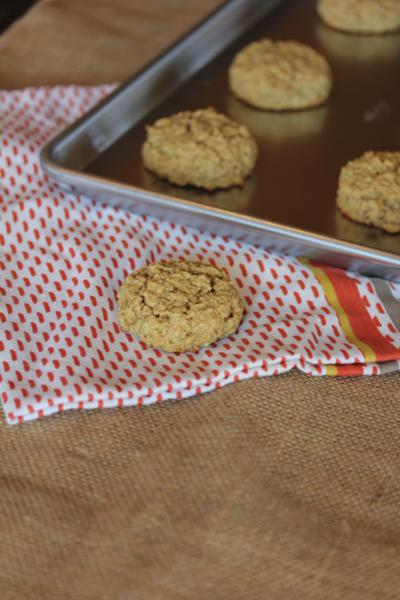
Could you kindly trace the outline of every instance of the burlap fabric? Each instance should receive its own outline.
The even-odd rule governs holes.
[[[400,597],[400,375],[349,379],[313,379],[295,372],[284,376],[237,384],[192,400],[165,403],[148,408],[65,414],[12,428],[0,424],[0,599],[81,600],[335,599],[390,600]],[[63,82],[94,83],[125,78],[217,2],[186,2],[182,0],[121,0],[117,2],[44,0],[0,38],[0,84],[4,87]]]

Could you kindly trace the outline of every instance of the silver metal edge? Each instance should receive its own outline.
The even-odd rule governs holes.
[[[220,23],[226,23],[226,19],[233,9],[237,10],[248,4],[259,5],[259,0],[229,0],[180,41],[127,81],[80,119],[60,133],[41,150],[40,159],[43,170],[64,189],[78,193],[90,195],[103,204],[119,206],[131,211],[134,203],[136,212],[164,217],[169,214],[177,214],[183,224],[209,228],[208,224],[213,223],[218,227],[234,227],[229,235],[240,239],[245,231],[249,236],[245,241],[251,241],[251,231],[269,235],[269,240],[255,242],[267,248],[276,248],[282,252],[291,252],[285,249],[285,243],[294,244],[292,254],[301,254],[333,265],[345,267],[361,273],[380,276],[390,279],[400,281],[400,257],[387,252],[373,249],[350,242],[340,241],[317,234],[217,208],[168,196],[83,173],[64,166],[55,156],[57,149],[63,144],[83,132],[100,117],[102,112],[110,109],[111,102],[126,93],[133,94],[136,86],[152,73],[156,73],[160,70],[189,44],[195,35],[198,40],[216,20]],[[268,3],[264,0],[263,5],[265,15],[283,0],[272,0]],[[259,19],[260,15],[255,12],[255,18],[244,27],[243,32]],[[235,226],[240,226],[235,236]],[[204,64],[212,59],[208,56]],[[197,222],[189,221],[192,216]]]
[[[237,214],[229,211],[181,199],[177,202],[169,197],[160,193],[156,193],[116,182],[108,182],[93,175],[85,175],[84,181],[76,188],[74,175],[67,170],[61,169],[64,189],[81,194],[86,194],[103,204],[142,214],[150,214],[163,218],[169,215],[174,215],[180,223],[187,226],[202,227],[221,235],[228,235],[223,228],[234,238],[248,243],[253,236],[253,242],[266,248],[274,248],[278,251],[304,256],[336,266],[341,266],[361,273],[385,277],[395,280],[400,280],[400,258],[383,251],[372,250],[349,242],[341,242],[315,234],[261,219]],[[265,234],[269,236],[269,240],[262,239]],[[154,212],[146,209],[150,204]],[[210,224],[214,224],[215,228],[209,228]],[[233,231],[236,226],[237,232]]]
[[[106,148],[170,95],[185,81],[214,58],[239,35],[243,33],[284,0],[228,0],[181,39],[120,86],[74,123],[63,130],[41,150],[40,159],[43,170],[52,165],[54,174],[57,167],[68,167],[59,156],[67,144],[74,144],[76,138],[88,133],[90,138],[91,127],[103,120],[106,124],[107,116],[117,110],[117,105],[121,105],[125,98],[132,98],[131,103],[128,127],[108,132],[106,142],[101,148],[96,148],[97,151],[102,151]],[[159,74],[174,62],[181,60],[181,57],[186,57],[185,64],[180,66],[184,76],[176,79],[174,87],[163,90],[157,90],[157,101],[149,105],[147,92],[145,110],[138,110],[138,97],[143,88],[148,89],[154,82]],[[205,51],[203,40],[214,30],[213,34],[217,39],[213,45],[207,45]],[[192,52],[195,45],[201,46],[202,53]],[[224,31],[224,37],[215,34],[220,30]],[[88,165],[84,164],[74,168],[78,170]]]

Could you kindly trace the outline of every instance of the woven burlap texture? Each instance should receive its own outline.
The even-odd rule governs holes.
[[[6,598],[131,599],[173,600],[240,599],[334,598],[395,599],[400,588],[399,552],[400,518],[399,388],[397,375],[381,379],[323,380],[297,374],[235,384],[203,397],[145,408],[62,415],[1,431],[0,448],[2,458],[0,580]]]
[[[163,403],[149,408],[66,414],[11,428],[0,424],[0,598],[7,600],[197,600],[322,599],[391,600],[400,597],[400,375],[349,379],[314,379],[294,372],[280,377],[243,382],[195,399]],[[155,1],[121,0],[117,3],[44,0],[0,38],[0,84],[4,87],[76,81],[91,84],[124,78],[207,11],[214,2]]]

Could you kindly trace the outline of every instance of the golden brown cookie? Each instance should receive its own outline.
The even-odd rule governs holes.
[[[211,190],[241,185],[254,168],[257,156],[257,147],[253,136],[245,126],[237,123],[212,108],[186,111],[158,120],[152,125],[147,127],[147,138],[142,149],[142,156],[144,164],[149,170],[175,184],[182,186],[190,185]]]
[[[357,222],[378,227],[390,233],[400,232],[400,152],[375,152],[369,151],[358,158],[347,163],[342,169],[340,175],[337,196],[337,204],[342,213]]]
[[[400,29],[400,0],[319,0],[317,6],[317,10],[322,20],[328,25],[339,30],[352,33],[364,34],[368,33],[375,34],[380,34]]]
[[[238,98],[257,108],[269,110],[298,110],[318,106],[326,101],[332,88],[332,79],[330,67],[324,57],[310,47],[295,41],[274,41],[266,38],[252,43],[242,49],[234,58],[229,69],[229,86],[234,95]]]
[[[206,264],[188,261],[171,261],[154,264],[128,275],[121,287],[118,295],[119,303],[118,319],[122,329],[133,333],[148,345],[170,352],[179,352],[194,351],[236,331],[243,316],[243,304],[233,284],[223,270]]]

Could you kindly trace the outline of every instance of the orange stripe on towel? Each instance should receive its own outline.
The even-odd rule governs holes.
[[[310,261],[304,261],[314,273],[322,286],[330,304],[337,314],[343,330],[349,341],[358,347],[364,355],[366,363],[386,361],[400,358],[400,351],[394,346],[381,334],[374,321],[367,311],[362,300],[356,281],[347,275],[345,271],[337,268],[324,266]]]

